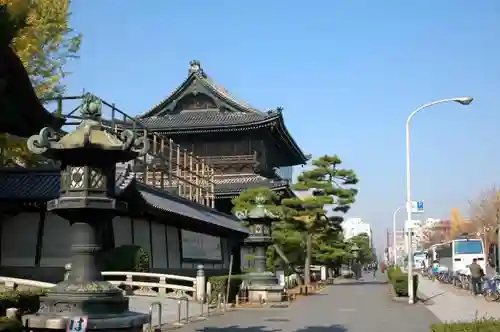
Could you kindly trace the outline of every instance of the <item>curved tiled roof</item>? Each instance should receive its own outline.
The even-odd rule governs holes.
[[[252,188],[266,187],[272,189],[279,189],[288,187],[289,182],[285,180],[275,180],[267,178],[257,174],[236,174],[232,175],[228,175],[216,176],[214,179],[215,185],[215,195],[219,198],[230,196],[235,196],[245,190]]]
[[[296,164],[305,164],[310,158],[300,148],[288,131],[284,123],[281,108],[267,112],[262,112],[252,107],[248,103],[238,100],[226,89],[217,83],[205,73],[198,61],[190,61],[189,74],[182,84],[166,98],[147,112],[137,118],[148,129],[168,134],[180,133],[185,134],[203,132],[213,132],[236,131],[259,128],[275,124],[279,132],[277,138],[284,143],[282,147],[289,146],[291,159]],[[165,111],[169,105],[178,101],[194,81],[199,82],[217,98],[224,101],[234,109],[230,111],[216,109],[188,110],[173,113]]]
[[[260,111],[254,108],[247,103],[238,99],[225,88],[207,75],[201,66],[200,61],[194,60],[190,62],[189,73],[185,80],[169,95],[159,103],[157,104],[144,114],[140,116],[140,118],[153,116],[162,110],[164,106],[172,100],[186,87],[195,79],[202,83],[207,88],[226,101],[239,107],[243,112],[252,112],[261,113]]]
[[[165,191],[159,190],[135,181],[135,174],[129,171],[126,166],[122,167],[117,164],[116,181],[116,194],[121,196],[125,200],[129,200],[128,195],[123,195],[126,188],[129,193],[129,188],[140,194],[145,204],[150,206],[158,210],[175,214],[195,220],[246,234],[248,232],[234,216],[225,214],[205,206],[201,205]],[[60,171],[57,169],[35,169],[5,168],[0,170],[0,200],[14,200],[27,202],[32,201],[46,202],[59,196],[60,184]]]
[[[47,201],[58,197],[60,188],[60,171],[54,168],[48,169],[5,168],[0,170],[0,199],[9,200],[43,201]],[[126,169],[119,170],[117,166],[115,189],[118,195],[130,185],[135,176]]]
[[[177,129],[203,128],[214,127],[219,127],[226,125],[238,125],[242,126],[255,125],[268,122],[271,120],[277,118],[275,114],[252,113],[236,112],[220,112],[217,110],[203,110],[199,111],[185,111],[177,114],[157,116],[148,117],[140,120],[143,124],[152,130],[159,129],[170,131]]]

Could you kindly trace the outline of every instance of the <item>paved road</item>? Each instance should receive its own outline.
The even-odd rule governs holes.
[[[227,313],[221,316],[211,317],[205,321],[189,324],[177,331],[183,332],[266,332],[270,331],[299,332],[369,332],[373,331],[396,332],[404,331],[409,332],[417,332],[428,331],[429,325],[440,321],[422,305],[410,305],[392,300],[388,294],[388,286],[372,279],[364,282],[354,282],[350,284],[342,284],[330,286],[324,293],[299,300],[290,307],[285,309],[266,309],[244,310]]]
[[[162,306],[162,324],[171,323],[177,321],[178,311],[178,300],[158,297],[136,296],[129,296],[129,310],[148,314],[150,305],[155,302],[161,302]],[[201,315],[201,305],[191,300],[189,303],[188,313],[190,317],[196,317]],[[181,316],[183,320],[186,316],[186,302],[181,300]],[[158,318],[157,307],[154,307],[153,312],[153,324],[158,326]],[[207,309],[205,304],[204,309],[205,311]]]
[[[425,278],[420,278],[418,290],[425,297],[430,299],[431,304],[426,307],[442,321],[470,321],[476,318],[481,318],[486,316],[491,317],[500,318],[500,303],[490,303],[485,301],[483,297],[479,296],[475,297],[470,295],[470,293],[464,290],[455,289],[452,285],[447,285],[435,282]]]

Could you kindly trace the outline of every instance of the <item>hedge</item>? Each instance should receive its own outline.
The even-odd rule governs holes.
[[[392,278],[394,274],[401,274],[402,272],[402,271],[399,267],[395,266],[392,266],[387,269],[387,276],[389,281],[392,282]]]
[[[480,319],[469,322],[444,323],[434,324],[430,326],[430,331],[433,332],[500,332],[500,320],[491,318],[487,318],[485,319]]]
[[[102,253],[100,259],[103,265],[102,268],[103,271],[123,271],[146,272],[149,270],[149,255],[141,246],[130,244],[123,245]]]
[[[22,332],[23,330],[23,326],[20,320],[16,318],[14,318],[0,317],[0,332]]]
[[[396,273],[392,275],[392,277],[391,284],[396,295],[401,297],[405,297],[409,296],[408,289],[408,274],[402,273]],[[418,275],[413,275],[413,296],[415,299],[417,295],[418,283]]]
[[[209,281],[211,285],[211,289],[210,300],[212,302],[217,301],[217,297],[219,293],[225,298],[227,294],[228,275],[222,276],[213,276],[208,278],[208,283]],[[229,297],[228,302],[232,302],[235,298],[236,294],[239,292],[242,282],[246,279],[246,275],[232,275],[229,287],[230,287],[229,293]]]
[[[37,312],[40,306],[40,296],[45,295],[47,290],[38,289],[40,290],[16,291],[7,291],[0,293],[0,316],[5,316],[7,308],[18,308],[21,315],[26,314],[33,313]]]

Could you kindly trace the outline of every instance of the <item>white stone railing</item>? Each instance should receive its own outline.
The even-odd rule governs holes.
[[[38,281],[33,280],[16,278],[6,277],[1,277],[0,275],[0,284],[4,284],[6,289],[12,289],[16,288],[16,284],[18,286],[23,286],[37,288],[50,288],[54,286],[55,286],[55,284]]]
[[[110,283],[124,289],[127,295],[160,296],[176,297],[177,298],[183,297],[191,300],[204,301],[206,297],[206,284],[203,266],[199,264],[196,277],[191,277],[176,275],[154,273],[123,271],[107,271],[101,272]],[[52,288],[55,284],[32,280],[0,276],[0,284],[5,284],[5,289],[15,289],[20,286],[39,288]],[[69,276],[70,272],[68,266],[65,276],[66,280]],[[175,282],[184,282],[186,285],[175,284]]]
[[[101,275],[108,277],[107,280],[111,283],[117,286],[125,286],[126,291],[130,295],[157,296],[186,297],[193,299],[197,298],[197,278],[184,276],[166,274],[139,272],[104,271]],[[188,284],[188,286],[175,284],[171,282],[182,281]],[[110,277],[121,277],[121,280],[110,279]],[[145,279],[157,279],[154,281],[142,281]],[[152,290],[157,287],[158,291]]]

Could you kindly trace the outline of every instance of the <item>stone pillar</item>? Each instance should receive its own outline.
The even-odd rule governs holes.
[[[206,299],[206,281],[204,267],[203,265],[199,265],[197,266],[196,285],[196,300],[201,303],[204,303]]]

